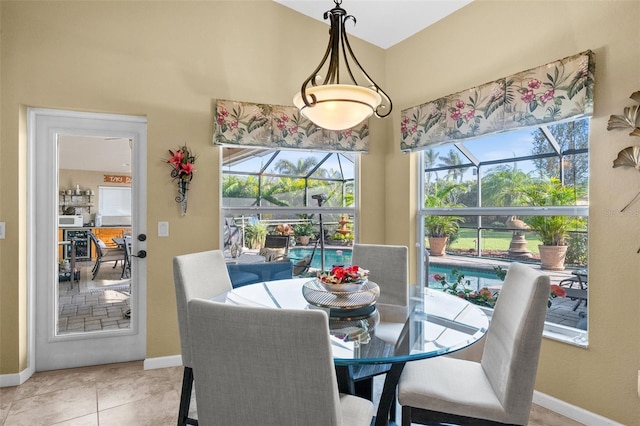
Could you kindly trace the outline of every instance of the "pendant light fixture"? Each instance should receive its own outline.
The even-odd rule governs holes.
[[[377,117],[383,118],[389,115],[392,109],[392,102],[385,92],[373,81],[359,63],[352,50],[344,27],[347,20],[352,19],[355,25],[356,19],[340,7],[342,0],[334,0],[335,7],[324,13],[324,19],[330,18],[330,37],[328,47],[320,64],[303,83],[300,91],[293,98],[294,105],[300,110],[301,114],[320,127],[331,130],[342,130],[354,127],[375,113]],[[350,84],[341,83],[340,76],[341,71],[345,71],[349,78]],[[319,74],[325,66],[328,58],[329,62],[324,78]],[[365,84],[364,86],[358,84],[354,71]],[[340,60],[342,56],[344,63],[341,70]]]

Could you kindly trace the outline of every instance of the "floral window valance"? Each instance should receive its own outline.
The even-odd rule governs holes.
[[[356,127],[341,131],[331,131],[319,127],[301,115],[297,107],[262,104],[224,100],[216,100],[213,142],[218,145],[268,148],[277,149],[298,149],[332,151],[343,151],[368,152],[369,128],[366,120]]]
[[[593,52],[587,51],[489,83],[410,108],[401,111],[401,151],[415,151],[441,144],[501,132],[552,123],[593,114],[594,62]]]

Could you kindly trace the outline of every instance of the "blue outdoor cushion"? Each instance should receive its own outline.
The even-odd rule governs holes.
[[[293,265],[291,261],[279,261],[277,262],[251,263],[245,264],[227,264],[227,266],[232,284],[234,288],[250,284],[267,281],[290,279],[292,278]]]
[[[236,270],[233,271],[229,270],[229,274],[233,288],[238,287],[259,282],[261,281],[258,274]]]

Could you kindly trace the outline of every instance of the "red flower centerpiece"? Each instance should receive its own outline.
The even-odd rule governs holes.
[[[357,265],[352,265],[347,267],[337,266],[333,267],[330,272],[320,272],[317,276],[318,280],[324,284],[327,289],[338,291],[351,291],[360,289],[361,286],[367,282],[369,271],[360,267]]]
[[[372,314],[375,310],[375,305],[380,293],[379,287],[373,282],[368,280],[369,271],[356,265],[346,267],[340,266],[333,267],[330,271],[325,271],[318,273],[316,278],[306,282],[303,286],[303,296],[311,305],[330,309],[330,318],[337,318],[346,315],[350,317],[354,315],[358,316]]]
[[[358,265],[352,265],[347,267],[337,266],[333,267],[330,272],[322,272],[318,273],[318,278],[325,283],[330,284],[357,283],[364,283],[368,276],[369,271],[359,267]]]

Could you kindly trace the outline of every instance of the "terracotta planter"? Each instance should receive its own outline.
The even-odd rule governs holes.
[[[445,251],[448,239],[448,237],[429,237],[429,252],[431,256],[443,256],[446,254]]]
[[[301,245],[308,245],[309,243],[310,237],[308,236],[298,236],[298,243]]]
[[[539,250],[541,262],[541,268],[548,270],[565,270],[565,265],[564,267],[566,253],[569,246],[553,246],[539,245]]]

